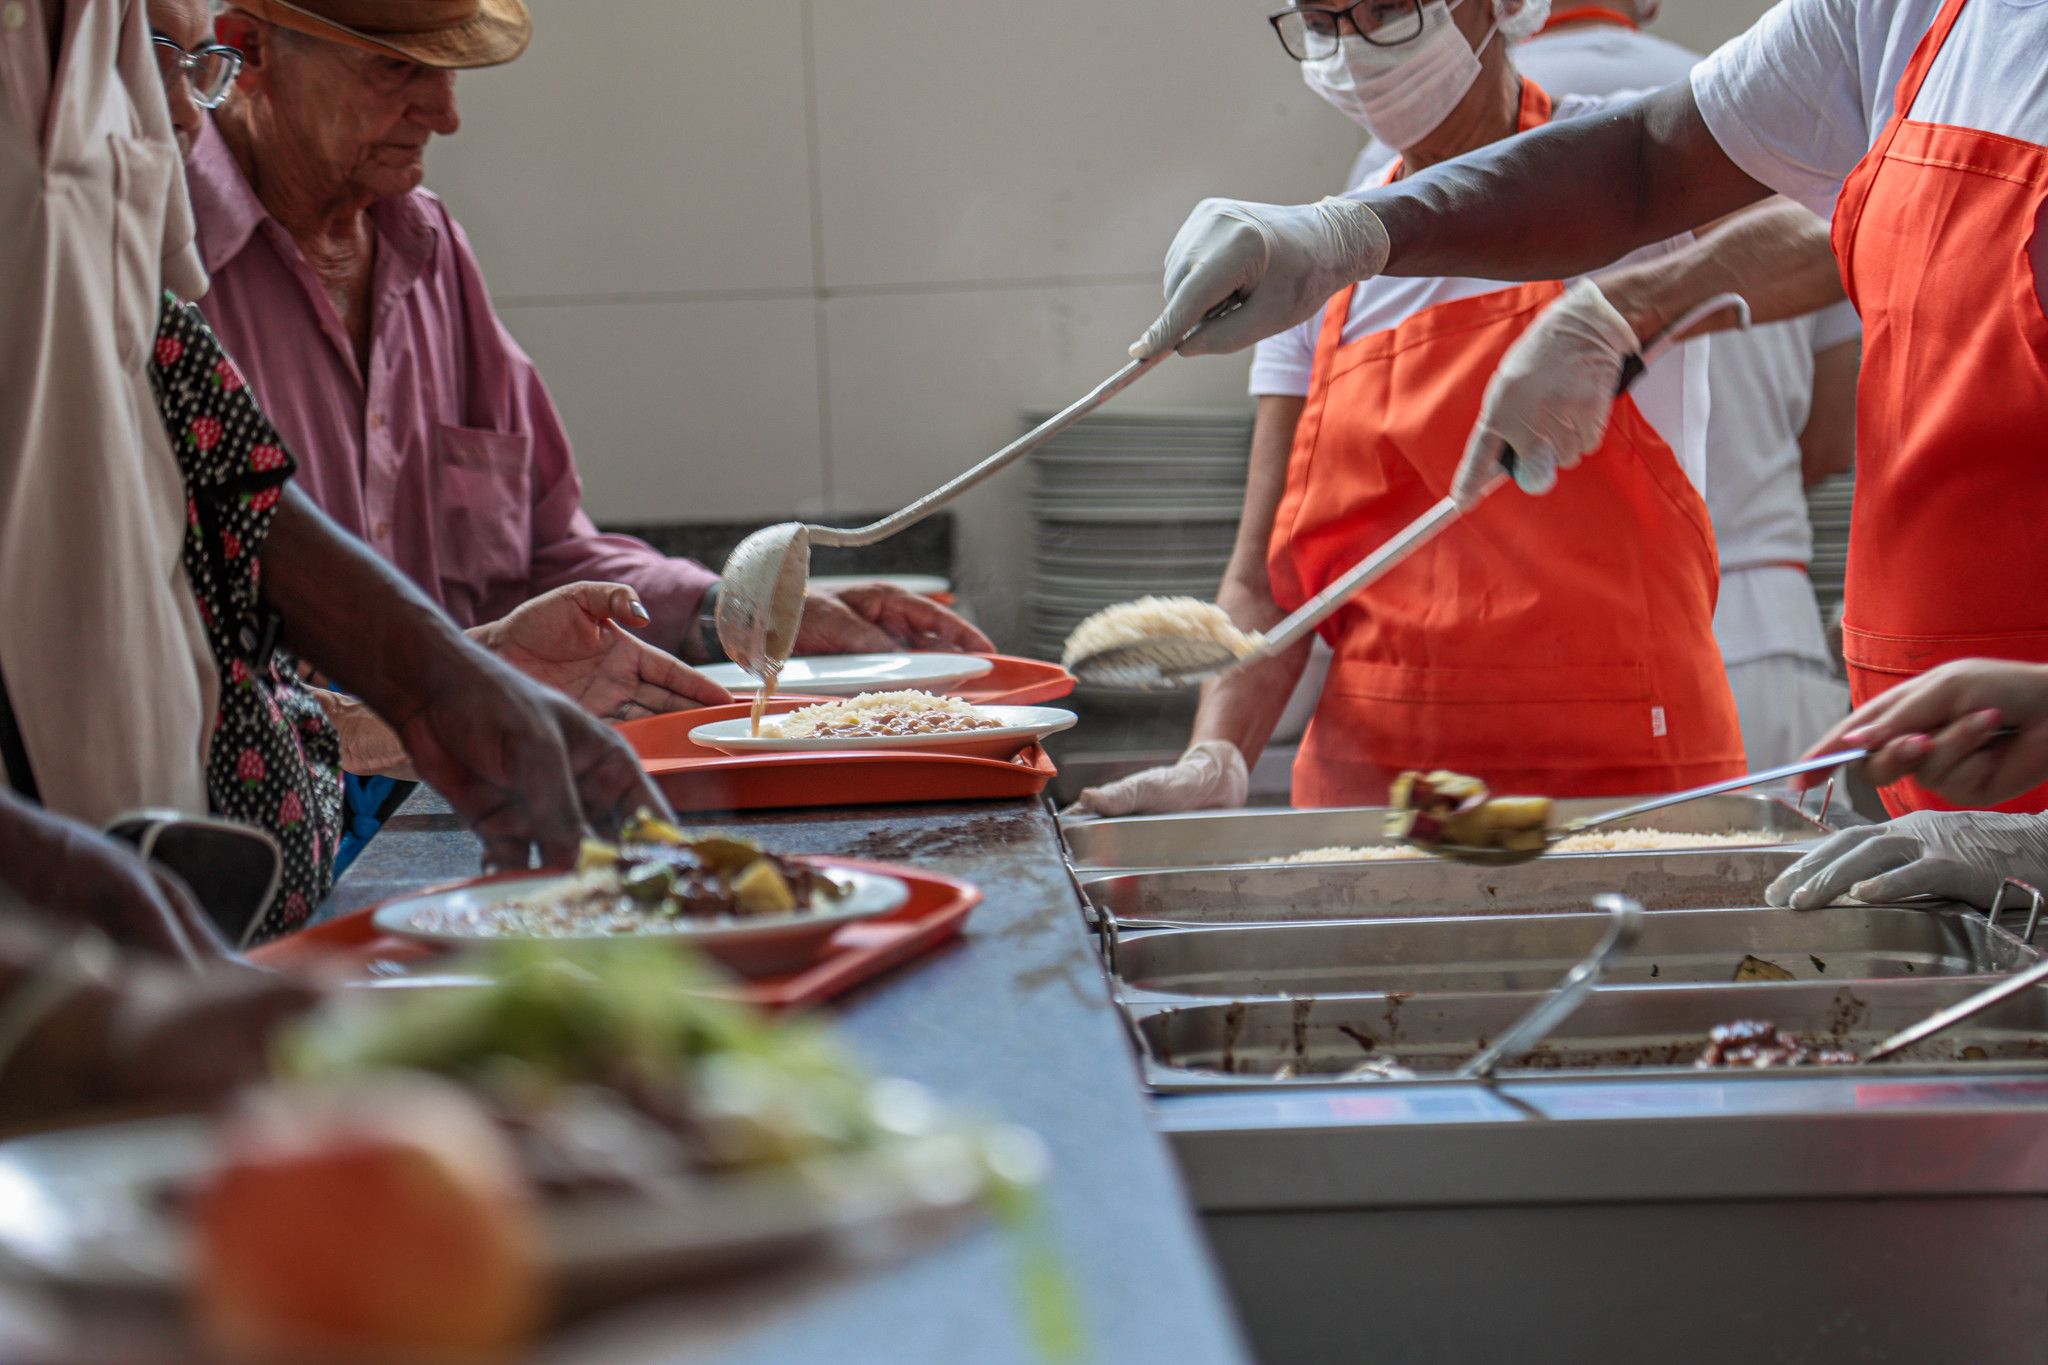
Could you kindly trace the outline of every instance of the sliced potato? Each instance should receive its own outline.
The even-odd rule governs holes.
[[[731,881],[735,909],[742,914],[765,914],[789,912],[797,908],[795,897],[784,878],[769,859],[761,858],[749,865]]]

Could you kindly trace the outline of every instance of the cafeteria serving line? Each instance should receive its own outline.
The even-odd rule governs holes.
[[[20,305],[0,375],[0,1358],[58,1362],[1524,1359],[2037,1358],[2048,1093],[2048,824],[2021,804],[2048,776],[2048,686],[2011,633],[1873,637],[1957,606],[1929,588],[1897,601],[1884,550],[1939,556],[1904,513],[1972,413],[2016,430],[2027,390],[1901,408],[1887,387],[1958,314],[1907,300],[1885,241],[1922,206],[1985,223],[2010,207],[2019,133],[1895,122],[1836,212],[1811,183],[1746,208],[1727,169],[1652,185],[1605,256],[1553,193],[1631,125],[1664,137],[1681,95],[1733,138],[1714,101],[1879,33],[1850,0],[1791,0],[1658,95],[1593,87],[1683,51],[1634,32],[1650,7],[1404,0],[1158,15],[1060,0],[998,14],[961,6],[594,7],[566,23],[547,0],[0,0],[0,249]],[[1847,443],[1833,232],[1872,331],[1848,644],[1862,704],[1845,716],[1822,687],[1796,489]],[[1338,648],[1288,805],[1252,804],[1248,733],[1164,767],[1141,747],[1225,709],[1288,747],[1279,704],[1316,629]],[[1946,0],[1902,68],[1901,102],[1956,118],[1958,80],[2025,80],[1972,17],[2008,10]],[[1155,233],[1219,178],[1248,197],[1199,210],[1169,255],[1167,314],[1124,362],[1126,330],[1156,306]],[[2037,365],[2038,294],[2020,271],[1972,337]],[[1704,48],[1746,19],[1704,0],[1666,23]],[[1366,134],[1372,171],[1340,201],[1274,208],[1333,180]],[[1982,167],[1999,183],[1936,199],[1886,182]],[[1507,256],[1478,255],[1501,183],[1518,194]],[[1842,794],[1845,773],[1872,783],[1907,814],[1876,824]],[[1212,357],[1292,321],[1256,360]],[[1189,72],[1233,76],[1190,102]]]

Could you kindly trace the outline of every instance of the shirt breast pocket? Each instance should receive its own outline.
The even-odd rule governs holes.
[[[116,134],[108,136],[115,181],[113,208],[112,270],[118,355],[124,368],[131,371],[143,364],[152,346],[159,315],[165,224],[172,181],[172,149]]]
[[[530,437],[523,433],[493,431],[436,423],[434,437],[439,517],[439,573],[448,584],[465,589],[479,604],[511,587],[523,590],[531,578]]]

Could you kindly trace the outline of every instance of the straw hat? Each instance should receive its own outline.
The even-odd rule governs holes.
[[[531,18],[522,0],[299,0],[232,0],[233,6],[256,17],[299,32],[437,68],[477,68],[510,62],[525,50],[531,35]]]

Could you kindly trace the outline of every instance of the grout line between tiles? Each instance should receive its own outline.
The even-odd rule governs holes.
[[[819,494],[825,514],[834,509],[835,485],[824,284],[824,223],[823,219],[814,0],[801,0],[799,14],[801,42],[807,170],[807,191],[810,214],[811,278],[813,301],[819,455]]]

